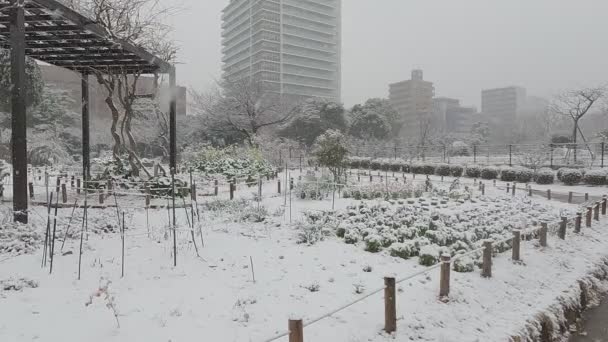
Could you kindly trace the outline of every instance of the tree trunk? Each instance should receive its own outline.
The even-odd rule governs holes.
[[[574,120],[574,126],[572,139],[573,147],[574,147],[573,154],[573,159],[575,165],[577,161],[577,144],[578,124],[578,120]]]

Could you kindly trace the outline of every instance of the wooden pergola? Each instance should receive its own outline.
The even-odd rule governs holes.
[[[112,37],[104,28],[90,19],[54,0],[0,0],[0,48],[11,49],[11,76],[12,84],[11,105],[13,184],[13,204],[15,221],[27,223],[28,217],[28,200],[26,116],[25,61],[26,56],[57,66],[72,70],[82,75],[82,145],[83,177],[88,177],[90,169],[89,116],[89,75],[93,70],[109,74],[145,74],[168,73],[171,91],[170,104],[170,167],[173,173],[176,168],[176,75],[174,66],[132,43]]]

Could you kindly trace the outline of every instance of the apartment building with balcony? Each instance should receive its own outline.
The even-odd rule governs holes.
[[[434,87],[432,82],[423,80],[423,70],[413,70],[411,76],[410,80],[394,83],[389,85],[389,101],[402,118],[403,124],[401,135],[406,137],[413,136],[419,132],[421,128],[421,124],[426,125],[430,119],[432,121],[433,107]]]
[[[301,97],[319,97],[339,102],[341,98],[341,0],[231,0],[222,12],[222,69],[224,78],[228,80],[237,80],[250,77],[263,83],[264,88],[270,92]]]

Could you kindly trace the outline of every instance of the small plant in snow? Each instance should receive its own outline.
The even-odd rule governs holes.
[[[376,234],[371,234],[365,237],[365,245],[366,243],[365,249],[366,251],[374,253],[380,252],[380,251],[382,247],[382,237]]]
[[[112,281],[108,280],[104,280],[103,277],[100,281],[101,284],[97,290],[90,295],[89,300],[85,302],[85,306],[88,306],[92,304],[95,297],[102,298],[106,303],[106,307],[111,310],[116,320],[118,326],[120,329],[120,323],[118,318],[118,314],[115,302],[115,298],[109,291],[109,287]]]
[[[439,250],[437,245],[428,245],[422,247],[419,252],[419,264],[425,266],[431,266],[436,264],[439,260]]]
[[[372,272],[372,267],[369,265],[367,265],[363,267],[363,271],[368,273],[371,272]]]
[[[320,291],[320,285],[317,283],[313,283],[302,287],[308,290],[313,293],[316,292]]]
[[[353,284],[354,288],[354,292],[357,294],[361,294],[365,292],[365,286],[362,284]]]
[[[391,256],[407,259],[418,254],[418,248],[414,241],[407,241],[402,243],[396,243],[390,246],[389,252]]]
[[[466,272],[473,272],[475,267],[475,265],[474,261],[470,256],[466,256],[455,260],[453,264],[453,267],[454,271],[463,273]]]

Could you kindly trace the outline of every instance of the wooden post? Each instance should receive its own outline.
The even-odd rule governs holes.
[[[76,188],[77,194],[80,194],[81,188],[81,182],[80,178],[77,178],[76,181]]]
[[[516,184],[518,184],[514,182],[512,188],[512,195],[515,196],[516,188]]]
[[[106,187],[108,195],[109,197],[113,188],[113,184],[112,179],[108,179],[107,181],[107,185]]]
[[[492,277],[492,241],[485,241],[483,244],[484,247],[483,254],[482,275],[482,277],[487,278]]]
[[[482,183],[481,194],[484,195],[485,195],[485,183]]]
[[[558,236],[560,239],[565,240],[567,224],[567,218],[565,217],[561,217],[560,228],[559,226]]]
[[[607,196],[604,196],[602,200],[602,215],[606,215],[607,214],[607,210],[608,200]]]
[[[193,183],[191,185],[191,199],[192,201],[196,201],[197,199],[197,190],[196,185],[197,184]]]
[[[551,200],[551,189],[547,189],[547,199],[550,200]]]
[[[56,192],[54,193],[58,194],[60,190],[61,180],[60,176],[57,176],[56,181]]]
[[[582,217],[582,213],[578,212],[576,215],[575,222],[575,233],[580,233],[581,229]]]
[[[75,176],[72,175],[70,180],[70,184],[71,188],[74,188],[75,180]]]
[[[506,191],[507,195],[510,191],[510,183],[507,183]]]
[[[277,181],[277,184],[278,194],[281,194],[281,182],[280,177]]]
[[[587,207],[586,220],[586,227],[591,227],[592,217],[592,212],[593,208],[590,206]]]
[[[520,249],[521,235],[521,231],[519,230],[513,230],[512,249],[512,260],[515,261],[520,261]]]
[[[32,199],[34,199],[34,186],[32,182],[30,182],[28,183],[29,189],[29,197]]]
[[[235,188],[234,180],[231,180],[229,183],[230,200],[233,200],[234,198],[234,186]]]
[[[360,174],[361,173],[357,172],[357,179],[359,183],[360,181]]]
[[[103,191],[99,191],[99,204],[103,204],[104,202],[104,195]]]
[[[219,189],[218,188],[218,181],[216,178],[214,181],[214,195],[217,196],[218,196]]]
[[[573,197],[573,193],[574,192],[570,191],[568,197],[568,203],[572,203]]]
[[[290,177],[290,190],[293,190],[294,188],[294,178],[292,177]]]
[[[595,221],[599,221],[600,204],[600,202],[596,202],[594,206],[594,219]]]
[[[589,193],[585,193],[585,201],[588,201],[589,199]]]
[[[67,188],[65,183],[64,182],[61,186],[62,196],[62,203],[67,203]]]
[[[531,186],[529,186],[528,189],[528,196],[531,197],[533,196],[533,190]]]
[[[389,277],[384,278],[385,287],[384,291],[385,307],[385,330],[388,334],[396,331],[396,325],[397,321],[396,316],[396,294],[395,285],[396,283],[395,278]]]
[[[289,342],[302,342],[304,341],[303,336],[303,321],[301,320],[291,320],[290,318],[288,326],[289,330]]]
[[[440,259],[442,263],[440,273],[440,289],[439,298],[445,298],[449,296],[450,286],[450,280],[451,258],[449,255],[442,255]]]
[[[369,180],[370,184],[373,180],[373,177],[370,171]]]
[[[546,222],[542,222],[541,225],[539,236],[539,242],[542,248],[543,247],[547,247],[547,239],[548,227]]]

